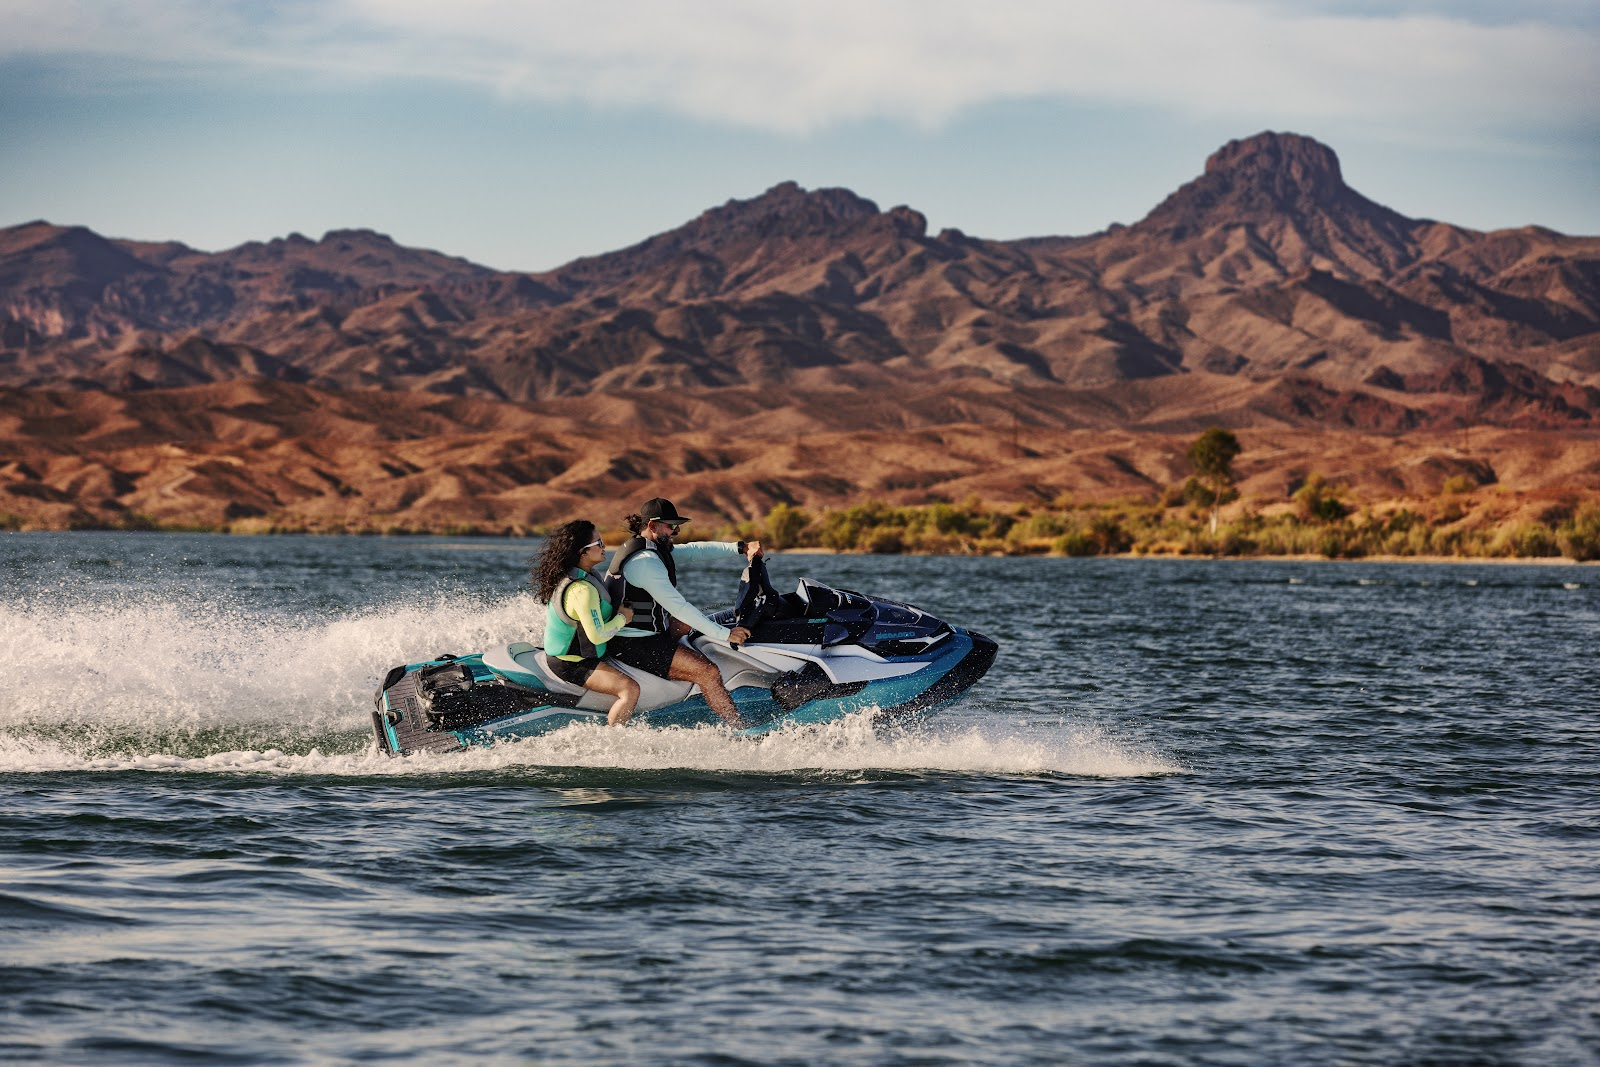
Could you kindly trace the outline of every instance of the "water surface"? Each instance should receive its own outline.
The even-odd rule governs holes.
[[[524,591],[532,543],[422,538],[240,538],[138,534],[0,535],[0,993],[0,1058],[42,1063],[1195,1064],[1584,1064],[1600,1062],[1600,715],[1600,570],[1592,567],[784,556],[772,568],[912,602],[1001,642],[996,668],[962,703],[906,730],[876,730],[866,718],[745,740],[720,731],[580,728],[495,749],[392,761],[373,752],[368,715],[375,682],[392,663],[537,636],[542,612]],[[685,591],[708,607],[731,599],[737,567],[685,566]]]

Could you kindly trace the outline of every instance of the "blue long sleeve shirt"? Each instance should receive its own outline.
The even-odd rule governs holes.
[[[713,621],[686,599],[672,584],[664,564],[654,548],[648,546],[628,560],[623,569],[623,576],[629,584],[645,591],[674,618],[716,641],[728,644],[730,629]],[[740,556],[737,544],[733,542],[696,541],[673,546],[674,564]],[[649,636],[651,631],[629,626],[619,631],[617,636],[622,638]],[[603,565],[595,571],[603,575]]]

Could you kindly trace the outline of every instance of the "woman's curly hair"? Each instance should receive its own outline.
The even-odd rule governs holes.
[[[598,529],[591,521],[578,519],[564,523],[549,534],[541,554],[532,562],[531,583],[538,599],[547,604],[560,583],[577,564],[584,547],[596,538]]]

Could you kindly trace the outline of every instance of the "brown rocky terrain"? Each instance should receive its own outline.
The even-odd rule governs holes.
[[[87,391],[0,390],[0,518],[32,527],[166,524],[238,529],[524,531],[577,514],[615,520],[648,495],[669,494],[686,512],[714,520],[758,520],[777,502],[818,510],[872,498],[900,504],[967,500],[1039,506],[1059,501],[1154,500],[1190,473],[1184,453],[1194,434],[1118,423],[1121,412],[1108,406],[1099,425],[1025,423],[1002,404],[1012,394],[997,391],[991,408],[929,394],[902,405],[817,406],[821,417],[798,421],[792,405],[772,412],[754,390],[713,391],[663,402],[654,393],[596,395],[531,405],[416,392],[326,391],[302,384],[255,380],[117,394]],[[1355,498],[1375,501],[1436,496],[1449,481],[1490,488],[1523,507],[1600,490],[1600,434],[1503,427],[1415,431],[1399,436],[1261,422],[1240,432],[1240,491],[1258,504],[1284,500],[1313,474],[1348,486]]]
[[[752,200],[729,202],[664,235],[540,275],[499,272],[360,230],[252,243],[220,253],[122,240],[40,222],[0,230],[0,515],[37,526],[155,521],[360,528],[531,527],[580,509],[619,507],[660,488],[722,518],[753,518],[781,500],[815,507],[861,499],[1039,501],[1062,495],[1151,495],[1184,476],[1183,448],[1200,428],[1221,423],[1241,431],[1246,493],[1281,494],[1313,469],[1379,495],[1431,491],[1453,474],[1518,493],[1600,489],[1600,240],[1533,228],[1485,233],[1397,214],[1347,187],[1332,149],[1296,134],[1263,134],[1222,147],[1194,179],[1136,224],[1085,237],[990,241],[947,230],[929,236],[922,216],[905,206],[885,211],[848,191],[781,185]]]

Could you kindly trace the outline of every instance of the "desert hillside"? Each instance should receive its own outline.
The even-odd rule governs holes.
[[[300,384],[258,380],[128,394],[0,390],[0,512],[14,526],[184,525],[233,530],[294,529],[353,531],[478,529],[487,532],[526,532],[577,513],[612,522],[649,495],[665,494],[710,524],[760,520],[779,503],[817,512],[867,500],[906,505],[979,499],[992,506],[1052,507],[1068,502],[1157,501],[1187,480],[1192,433],[1128,425],[1025,421],[1002,404],[951,406],[947,420],[935,399],[903,405],[889,426],[873,428],[881,411],[867,404],[807,420],[796,407],[765,408],[760,395],[731,390],[656,404],[652,396],[591,396],[531,405],[423,393],[331,392]],[[1265,424],[1239,431],[1241,507],[1284,503],[1314,475],[1342,486],[1352,499],[1376,502],[1437,497],[1447,486],[1486,489],[1515,509],[1536,511],[1551,501],[1600,495],[1600,434],[1497,426],[1391,434]]]
[[[0,230],[0,514],[10,526],[169,523],[327,528],[530,529],[580,509],[616,509],[661,490],[722,521],[755,520],[778,502],[820,508],[873,498],[909,504],[974,497],[997,503],[1156,497],[1187,476],[1186,444],[1207,425],[1239,431],[1244,493],[1269,502],[1319,472],[1373,497],[1433,493],[1451,477],[1513,493],[1600,492],[1600,240],[1531,228],[1486,233],[1396,213],[1347,186],[1333,150],[1305,136],[1265,133],[1221,147],[1198,175],[1134,224],[1085,236],[996,241],[928,227],[913,208],[884,209],[846,190],[780,185],[753,199],[729,201],[664,234],[542,274],[507,274],[360,230],[255,242],[217,253],[36,222]]]

